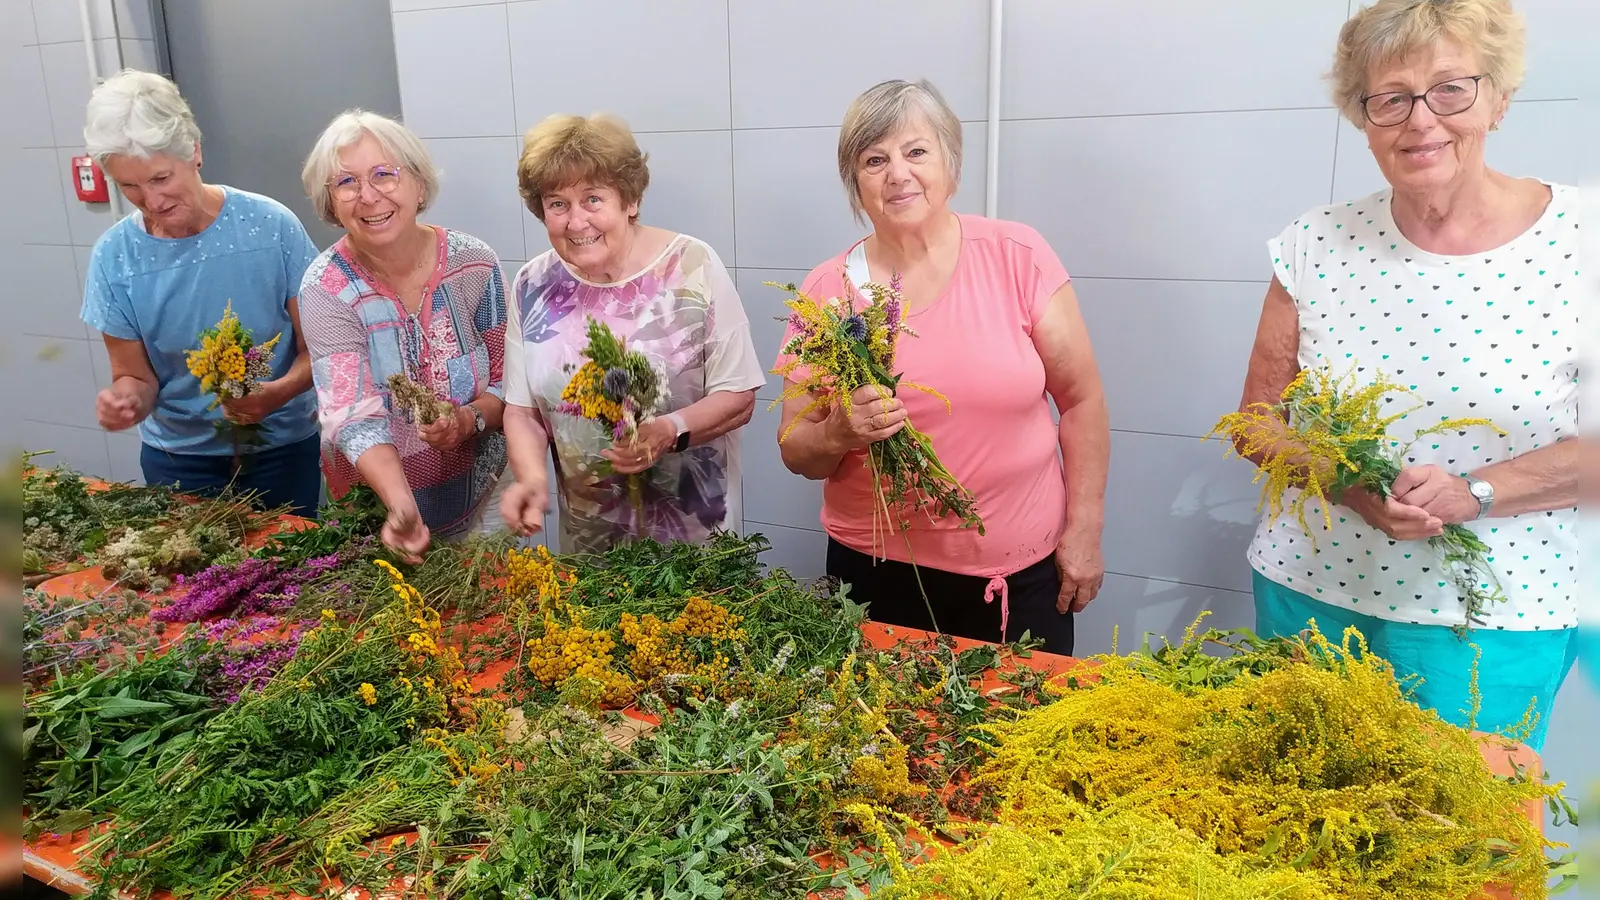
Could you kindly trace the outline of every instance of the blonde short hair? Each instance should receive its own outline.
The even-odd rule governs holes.
[[[1513,10],[1509,0],[1379,0],[1353,15],[1340,30],[1331,77],[1335,100],[1346,117],[1359,127],[1366,126],[1361,99],[1368,89],[1368,78],[1373,69],[1402,59],[1448,38],[1480,56],[1488,79],[1502,95],[1509,96],[1521,86],[1525,69],[1525,27],[1521,15]]]
[[[86,107],[83,135],[88,154],[102,165],[112,154],[147,159],[157,154],[166,154],[186,161],[192,159],[201,139],[201,133],[189,106],[173,82],[158,74],[125,68],[93,89]]]
[[[338,225],[328,183],[340,166],[339,152],[357,143],[366,135],[371,135],[387,155],[422,183],[423,192],[418,212],[426,211],[439,191],[439,173],[422,141],[407,127],[395,119],[359,109],[350,109],[336,116],[320,135],[307,157],[302,170],[302,185],[318,216],[329,224]]]
[[[583,183],[605,185],[617,191],[624,206],[640,202],[649,184],[648,154],[641,151],[630,129],[622,119],[613,115],[601,113],[586,117],[569,114],[552,114],[526,132],[517,170],[519,191],[528,209],[540,220],[544,220],[543,195],[570,185]]]
[[[882,82],[859,95],[848,108],[840,129],[838,144],[838,168],[853,214],[858,224],[864,217],[856,176],[857,162],[861,154],[888,135],[905,126],[918,115],[924,117],[933,129],[945,160],[952,188],[959,185],[962,160],[962,131],[959,119],[936,88],[926,78],[915,81],[893,80]]]

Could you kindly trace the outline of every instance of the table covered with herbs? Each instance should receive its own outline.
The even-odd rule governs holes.
[[[974,897],[1435,898],[1542,895],[1561,868],[1541,827],[1544,804],[1568,814],[1559,786],[1541,783],[1536,758],[1511,738],[1462,731],[1406,701],[1403,684],[1351,634],[1268,640],[1194,627],[1180,639],[1078,661],[1031,652],[1028,642],[985,644],[873,625],[839,584],[802,582],[762,563],[763,537],[719,534],[705,545],[634,543],[595,557],[564,557],[496,541],[434,546],[418,567],[397,565],[372,537],[383,511],[360,493],[313,521],[265,521],[238,499],[194,500],[151,489],[90,484],[67,470],[23,472],[24,568],[51,577],[24,591],[24,868],[72,893],[196,896],[555,898]]]

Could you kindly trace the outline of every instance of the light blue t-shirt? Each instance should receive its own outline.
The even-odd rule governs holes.
[[[285,376],[298,355],[286,301],[297,295],[302,275],[318,252],[299,220],[281,203],[261,195],[224,186],[224,202],[218,217],[200,234],[176,240],[149,235],[137,210],[112,226],[96,241],[89,264],[81,317],[90,326],[109,336],[143,342],[160,387],[154,410],[138,427],[143,442],[157,449],[192,455],[233,455],[233,441],[215,426],[222,421],[222,407],[207,410],[214,397],[200,391],[199,380],[187,371],[186,352],[199,346],[199,333],[220,321],[228,304],[259,344],[281,333],[272,367],[274,379]],[[309,389],[263,419],[259,442],[239,449],[247,452],[287,445],[311,437],[317,430],[315,395]]]

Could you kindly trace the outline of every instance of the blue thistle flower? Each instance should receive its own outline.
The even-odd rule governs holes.
[[[867,325],[861,314],[849,316],[844,322],[845,332],[851,339],[858,341],[865,341],[868,333]]]
[[[631,377],[628,371],[620,367],[614,367],[605,372],[602,382],[602,391],[608,399],[619,402],[626,396],[631,384]]]

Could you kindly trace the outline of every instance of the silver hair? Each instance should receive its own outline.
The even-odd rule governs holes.
[[[418,212],[425,211],[437,196],[439,188],[439,173],[422,141],[404,124],[387,116],[359,109],[350,109],[336,116],[320,135],[307,157],[302,170],[302,185],[319,217],[330,224],[338,225],[328,183],[340,166],[339,153],[370,134],[398,165],[419,179],[423,186],[423,193]]]
[[[1442,40],[1452,40],[1478,57],[1491,85],[1507,98],[1521,86],[1525,71],[1525,25],[1522,16],[1513,9],[1510,0],[1379,0],[1355,13],[1340,29],[1330,80],[1334,99],[1347,118],[1359,128],[1366,126],[1361,99],[1376,68],[1433,47]]]
[[[926,78],[915,81],[897,80],[885,81],[865,91],[852,102],[841,125],[838,146],[838,168],[854,216],[859,223],[864,219],[856,173],[859,156],[876,143],[921,115],[932,127],[944,157],[953,190],[959,183],[962,160],[962,124],[937,89]]]
[[[201,133],[188,104],[172,81],[158,74],[125,68],[93,89],[86,107],[83,135],[88,154],[103,165],[110,156],[116,155],[148,159],[157,154],[169,155],[186,161],[192,158],[201,141]]]

